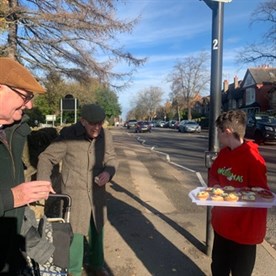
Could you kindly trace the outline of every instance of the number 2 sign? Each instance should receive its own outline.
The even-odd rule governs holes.
[[[213,50],[218,50],[218,46],[219,44],[218,39],[214,39],[213,42]]]

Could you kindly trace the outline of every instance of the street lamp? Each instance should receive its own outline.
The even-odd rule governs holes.
[[[212,9],[216,3],[213,2],[229,3],[233,0],[200,0],[198,1],[203,1]]]
[[[212,39],[211,70],[210,98],[209,126],[209,148],[205,155],[205,162],[209,174],[209,170],[213,161],[216,157],[219,149],[219,144],[217,136],[217,130],[215,126],[215,122],[221,111],[221,94],[222,72],[222,64],[223,42],[223,27],[224,7],[224,3],[228,3],[233,0],[203,0],[206,4],[212,11]],[[207,255],[210,255],[210,241],[212,233],[211,228],[210,220],[211,214],[211,209],[208,205],[207,208],[206,237],[206,251]]]
[[[221,2],[228,3],[232,1],[233,0],[211,0],[217,2]]]

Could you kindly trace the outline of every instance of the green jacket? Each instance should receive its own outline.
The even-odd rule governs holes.
[[[24,182],[24,169],[22,159],[22,154],[25,142],[26,142],[27,136],[30,132],[30,128],[26,122],[25,116],[22,121],[8,126],[3,126],[8,140],[8,146],[0,139],[0,217],[13,217],[17,218],[17,231],[20,232],[24,211],[24,207],[17,208],[13,208],[14,203],[11,188],[23,182]]]

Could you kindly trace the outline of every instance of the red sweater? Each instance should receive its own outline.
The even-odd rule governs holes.
[[[250,141],[246,141],[240,146],[233,150],[227,147],[221,149],[210,170],[209,177],[210,186],[218,185],[225,186],[230,185],[237,188],[244,187],[250,187],[254,186],[261,187],[268,189],[266,174],[266,165],[264,160],[258,150],[258,146],[254,143]],[[267,208],[231,207],[214,207],[212,210],[212,225],[214,230],[223,237],[241,244],[257,244],[262,242],[265,236],[266,228]]]

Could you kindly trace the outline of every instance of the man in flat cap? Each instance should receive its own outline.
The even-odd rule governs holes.
[[[50,181],[38,181],[24,182],[24,170],[22,160],[22,153],[27,136],[30,132],[30,128],[27,124],[23,115],[25,109],[31,109],[33,105],[31,101],[35,93],[44,93],[45,89],[39,84],[28,70],[16,61],[10,58],[0,57],[0,217],[1,221],[0,230],[4,231],[3,228],[7,227],[6,223],[8,218],[13,218],[17,224],[17,233],[20,233],[21,226],[23,221],[24,210],[26,204],[48,198],[49,193],[53,191]],[[4,256],[0,251],[0,257]]]
[[[45,89],[38,83],[29,71],[20,64],[14,60],[9,58],[0,58],[0,216],[15,216],[18,220],[18,227],[22,222],[24,208],[17,208],[32,202],[47,198],[50,192],[53,192],[50,182],[46,181],[36,181],[25,183],[23,179],[24,172],[21,158],[24,144],[26,141],[26,136],[30,133],[30,129],[24,122],[23,114],[25,109],[31,109],[33,105],[31,101],[35,93],[44,93]]]
[[[80,121],[73,125],[62,129],[59,136],[39,157],[37,178],[44,180],[50,180],[51,171],[54,165],[62,161],[62,167],[61,172],[62,178],[61,188],[63,193],[69,194],[72,198],[71,221],[74,235],[70,250],[70,262],[69,269],[70,275],[81,276],[84,252],[84,237],[89,235],[90,253],[90,267],[95,275],[109,275],[104,267],[103,227],[106,215],[105,188],[106,183],[110,181],[114,175],[116,170],[117,164],[111,133],[102,127],[105,117],[105,112],[99,105],[93,104],[89,104],[82,107]]]

